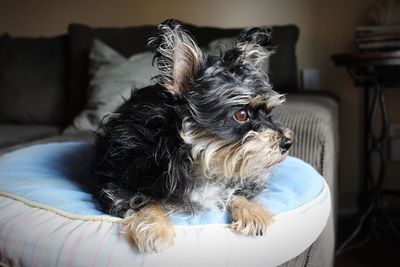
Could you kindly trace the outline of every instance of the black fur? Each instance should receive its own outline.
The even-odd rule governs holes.
[[[103,210],[111,211],[113,215],[122,216],[130,206],[135,208],[135,203],[129,203],[130,199],[135,195],[149,196],[154,201],[181,202],[186,200],[192,185],[190,170],[191,162],[189,148],[179,137],[179,130],[185,110],[181,109],[180,99],[172,95],[159,86],[154,86],[141,89],[134,92],[129,100],[115,112],[109,120],[103,126],[97,136],[95,157],[93,161],[93,175],[96,179],[95,197]],[[117,207],[113,207],[118,199],[122,200]],[[115,200],[110,199],[110,193],[114,195]],[[136,204],[138,208],[146,202]],[[104,189],[109,191],[109,195],[105,193]]]

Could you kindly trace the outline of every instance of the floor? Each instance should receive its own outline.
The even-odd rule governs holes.
[[[363,247],[358,249],[353,250],[336,257],[335,267],[391,267],[395,267],[400,266],[400,253],[389,250],[373,241]]]
[[[335,267],[396,267],[400,267],[400,238],[394,238],[394,236],[389,234],[389,232],[381,231],[384,240],[393,245],[393,246],[388,247],[377,242],[375,238],[371,238],[369,242],[360,248],[354,249],[337,256],[335,260]],[[348,237],[354,228],[354,223],[349,223],[348,218],[345,220],[339,220],[339,232],[338,243],[341,244],[346,237]]]

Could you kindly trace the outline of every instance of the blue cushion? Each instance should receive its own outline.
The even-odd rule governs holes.
[[[82,215],[105,215],[102,211],[98,210],[94,204],[91,196],[82,185],[85,180],[90,178],[90,163],[93,152],[93,145],[80,142],[66,142],[62,143],[51,143],[31,146],[11,152],[0,157],[0,192],[5,192],[14,195],[67,212]],[[255,198],[273,213],[278,214],[286,212],[301,206],[317,197],[324,188],[323,178],[311,166],[299,159],[293,157],[289,157],[274,168],[267,184],[267,190]],[[222,224],[230,223],[229,213],[221,214],[215,211],[205,211],[193,216],[176,213],[171,216],[173,223],[177,225]]]

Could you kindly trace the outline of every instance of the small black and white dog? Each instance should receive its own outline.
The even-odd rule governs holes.
[[[242,32],[235,46],[220,57],[208,55],[200,50],[193,37],[176,20],[168,20],[158,26],[158,33],[148,41],[155,54],[153,63],[161,73],[156,78],[157,85],[134,91],[132,95],[99,129],[93,166],[92,188],[97,205],[107,213],[125,218],[125,231],[136,244],[141,252],[159,251],[173,245],[174,230],[166,214],[177,210],[193,212],[199,209],[215,207],[230,210],[233,222],[232,227],[234,231],[249,235],[262,235],[274,217],[261,206],[251,200],[254,196],[264,190],[268,171],[285,158],[292,143],[292,132],[273,120],[270,111],[284,101],[284,96],[272,90],[268,77],[260,68],[260,64],[271,53],[263,47],[270,42],[272,30],[268,27],[250,28]]]

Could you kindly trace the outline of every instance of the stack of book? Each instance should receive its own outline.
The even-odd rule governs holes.
[[[395,50],[400,49],[400,25],[394,25],[392,26],[364,26],[356,27],[355,31],[355,35],[356,43],[357,47],[362,50]]]

